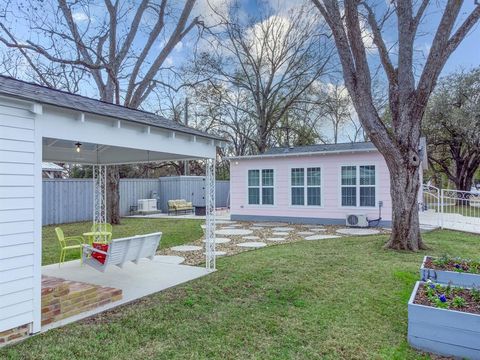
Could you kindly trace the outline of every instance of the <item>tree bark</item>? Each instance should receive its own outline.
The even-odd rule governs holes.
[[[420,161],[412,161],[407,154],[404,158],[388,157],[386,159],[390,172],[390,191],[392,202],[392,232],[389,240],[385,247],[390,249],[416,251],[426,248],[422,240],[419,227],[418,202],[418,195],[421,184],[420,185],[419,171],[421,171]]]
[[[120,224],[120,212],[119,214],[120,194],[119,187],[120,175],[118,166],[108,166],[107,169],[107,222],[113,225],[117,225]]]

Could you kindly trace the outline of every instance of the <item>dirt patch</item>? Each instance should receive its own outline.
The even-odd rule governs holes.
[[[476,274],[480,274],[480,261],[474,261],[470,260],[455,258],[446,258],[448,257],[435,258],[427,257],[425,261],[424,267],[431,269],[438,270],[450,271],[459,272],[464,272]]]

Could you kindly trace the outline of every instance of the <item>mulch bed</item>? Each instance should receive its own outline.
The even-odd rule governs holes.
[[[452,259],[445,263],[441,265],[435,264],[434,259],[428,256],[425,261],[424,267],[430,269],[447,271],[462,272],[470,272],[474,274],[480,274],[480,269],[476,268],[471,269],[471,265],[466,260]]]
[[[251,240],[243,239],[244,235],[240,236],[234,236],[230,235],[226,236],[220,235],[216,237],[225,237],[231,239],[230,243],[220,244],[216,244],[216,251],[224,251],[228,254],[224,256],[231,256],[246,251],[257,250],[254,248],[245,248],[237,246],[237,244],[247,242],[263,242],[270,246],[280,245],[293,242],[304,241],[304,236],[298,234],[298,232],[307,231],[312,228],[320,227],[326,230],[313,233],[320,235],[335,235],[345,237],[349,236],[336,233],[336,229],[345,228],[345,226],[335,225],[328,225],[322,226],[318,225],[292,224],[283,224],[287,227],[295,228],[290,231],[283,241],[276,242],[265,240],[270,237],[280,237],[271,233],[278,232],[270,227],[265,227],[262,229],[251,229],[251,227],[259,226],[254,222],[242,222],[238,221],[234,224],[240,225],[237,229],[250,229],[254,232],[247,236],[259,236],[258,240]],[[169,249],[163,249],[157,254],[162,255],[173,255],[185,258],[184,264],[189,265],[199,265],[205,263],[204,246],[203,237],[186,245],[193,245],[202,246],[202,250],[189,252],[179,252]],[[390,234],[389,230],[381,228],[374,228],[380,231],[380,234]],[[229,226],[232,224],[217,224],[217,229],[221,229]],[[331,240],[340,240],[338,239]]]
[[[480,315],[480,300],[475,300],[470,289],[458,288],[452,287],[452,292],[449,294],[443,292],[448,302],[452,301],[456,296],[462,297],[465,301],[465,305],[461,307],[455,307],[451,306],[447,309],[453,310]],[[434,307],[436,307],[434,303],[431,301],[427,295],[427,284],[421,284],[418,289],[414,302],[416,304]]]

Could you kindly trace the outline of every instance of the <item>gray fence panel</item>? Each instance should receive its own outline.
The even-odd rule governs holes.
[[[93,183],[91,179],[43,179],[43,200],[42,204],[43,212],[43,225],[57,224],[82,221],[88,221],[92,219],[93,203]],[[151,198],[153,190],[158,192],[160,210],[165,213],[168,209],[167,202],[172,199],[184,199],[200,206],[205,205],[205,178],[200,176],[177,176],[173,177],[163,177],[159,179],[120,179],[120,215],[125,216],[130,214],[130,206],[137,205],[138,199]],[[216,207],[229,207],[229,181],[216,181]]]
[[[92,219],[93,199],[93,185],[92,180],[86,179],[50,180],[44,178],[43,185],[42,218],[43,225],[67,223],[69,222],[86,221]]]
[[[152,198],[152,191],[159,192],[159,179],[120,179],[120,215],[125,216],[130,214],[130,206],[136,206],[138,199]]]

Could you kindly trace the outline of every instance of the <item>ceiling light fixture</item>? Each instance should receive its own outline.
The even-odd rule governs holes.
[[[82,144],[80,142],[76,142],[78,143],[75,143],[76,148],[76,152],[79,153],[80,153]]]

